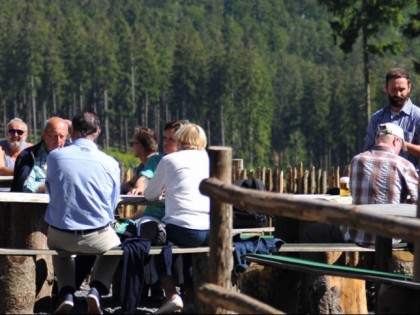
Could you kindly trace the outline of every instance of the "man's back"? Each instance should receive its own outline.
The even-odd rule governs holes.
[[[409,194],[413,200],[417,200],[417,193],[418,175],[412,163],[405,159],[397,155],[392,150],[378,146],[357,155],[352,160],[351,165],[350,188],[354,204],[400,203],[406,201]]]
[[[88,228],[103,226],[113,221],[113,211],[116,207],[120,188],[120,170],[117,161],[99,150],[94,142],[84,139],[77,139],[70,146],[51,152],[48,158],[48,164],[47,185],[50,196],[50,202],[46,218],[48,223],[59,228],[80,230]]]

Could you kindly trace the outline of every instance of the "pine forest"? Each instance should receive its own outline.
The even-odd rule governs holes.
[[[295,165],[303,160],[305,165],[326,168],[333,165],[343,167],[362,149],[367,122],[371,114],[386,104],[387,96],[384,91],[385,74],[390,68],[403,67],[412,75],[411,100],[420,106],[420,26],[419,1],[409,0],[100,0],[0,0],[0,130],[4,135],[5,124],[14,117],[20,117],[28,123],[32,142],[38,142],[44,121],[53,114],[70,119],[77,111],[88,108],[98,113],[102,123],[101,147],[130,153],[129,141],[136,126],[145,126],[154,129],[161,139],[165,122],[177,119],[187,119],[202,126],[207,133],[209,145],[232,146],[234,158],[242,158],[247,166]]]

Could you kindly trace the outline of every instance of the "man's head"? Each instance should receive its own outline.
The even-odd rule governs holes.
[[[178,120],[167,123],[164,128],[163,147],[163,153],[166,155],[177,151],[177,145],[176,141],[175,136],[176,131],[182,127],[184,125],[189,124],[189,120]]]
[[[19,118],[12,118],[14,119],[10,120],[6,127],[6,137],[9,147],[12,151],[17,151],[21,149],[23,149],[24,143],[25,143],[28,136],[28,131],[26,123],[21,119]]]
[[[376,141],[378,143],[384,143],[390,146],[394,149],[395,153],[399,154],[401,150],[407,151],[404,138],[404,132],[402,128],[395,124],[391,123],[386,123],[384,124],[380,124],[377,132]]]
[[[388,96],[389,101],[393,109],[397,110],[399,111],[405,104],[409,97],[409,94],[411,90],[411,80],[409,75],[404,69],[400,68],[390,69],[386,75],[385,90]]]
[[[94,113],[90,111],[83,111],[78,113],[73,117],[72,122],[72,131],[71,138],[74,140],[78,138],[87,138],[93,141],[98,138],[101,131],[100,126],[100,122],[98,116]]]
[[[67,122],[63,119],[59,117],[52,117],[45,121],[44,127],[42,133],[42,138],[44,142],[45,148],[48,153],[54,149],[63,147],[66,141],[68,134],[68,126]]]
[[[134,155],[141,158],[143,154],[147,156],[158,151],[158,143],[157,138],[155,133],[152,129],[144,127],[137,127],[132,137],[132,141],[130,142]]]

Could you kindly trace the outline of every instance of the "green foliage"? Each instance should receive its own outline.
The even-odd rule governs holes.
[[[141,125],[153,128],[161,140],[165,122],[183,118],[199,124],[205,129],[210,145],[224,145],[233,147],[233,155],[256,167],[276,162],[283,166],[304,161],[325,168],[331,165],[347,165],[352,156],[361,151],[366,123],[363,112],[364,90],[364,54],[369,53],[372,107],[375,111],[387,102],[383,90],[383,75],[389,67],[405,66],[413,75],[413,101],[418,79],[413,62],[420,54],[418,42],[418,15],[413,1],[397,0],[389,2],[382,0],[303,0],[299,1],[273,0],[198,0],[190,1],[168,0],[71,0],[0,0],[0,109],[3,119],[0,129],[13,117],[21,117],[27,122],[32,135],[36,135],[44,120],[51,114],[71,118],[75,112],[87,107],[97,111],[101,119],[102,136],[99,143],[125,164],[139,164],[129,150],[128,143],[136,126]],[[362,29],[368,40],[363,47]],[[333,43],[334,36],[343,50]]]
[[[126,153],[122,152],[118,149],[109,147],[110,148],[103,148],[104,152],[105,152],[116,159],[120,164],[124,166],[124,168],[132,168],[136,167],[140,163],[139,159],[135,157],[132,153]]]

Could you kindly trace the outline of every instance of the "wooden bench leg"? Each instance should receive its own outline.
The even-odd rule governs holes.
[[[194,297],[194,306],[196,313],[201,314],[211,314],[211,309],[207,306],[200,303],[196,295],[197,290],[201,284],[208,282],[208,259],[209,261],[208,253],[201,253],[192,255],[192,265]]]

